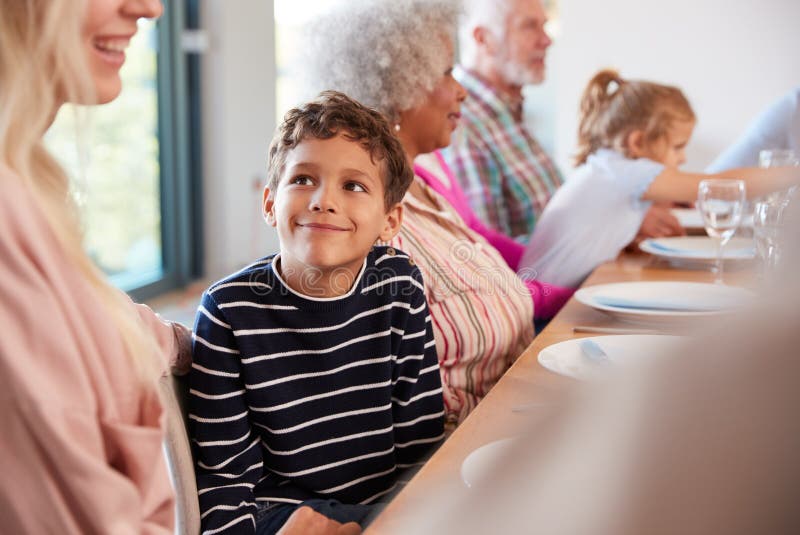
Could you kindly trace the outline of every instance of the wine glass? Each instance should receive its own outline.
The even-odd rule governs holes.
[[[794,150],[790,149],[766,149],[759,152],[759,167],[763,168],[789,166],[800,166],[800,158]]]
[[[754,236],[756,248],[760,262],[762,276],[765,276],[775,270],[780,262],[781,256],[781,245],[779,237],[784,221],[784,214],[789,203],[786,201],[772,201],[756,202],[754,209]]]
[[[763,168],[778,167],[800,167],[800,155],[795,151],[791,149],[764,149],[759,152],[759,167]],[[798,186],[791,186],[788,190],[778,191],[766,195],[763,200],[770,202],[788,202],[796,190]]]
[[[717,239],[717,252],[715,268],[716,273],[715,282],[721,284],[723,273],[723,247],[731,239],[740,223],[745,202],[745,185],[742,180],[708,179],[700,182],[698,190],[698,199],[697,206],[701,213],[706,231],[709,236]]]

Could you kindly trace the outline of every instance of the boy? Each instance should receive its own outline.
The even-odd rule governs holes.
[[[373,243],[390,239],[398,232],[402,215],[400,202],[413,177],[402,148],[381,115],[336,92],[324,92],[318,100],[288,112],[269,151],[268,181],[263,204],[266,221],[277,229],[281,250],[211,286],[204,295],[196,319],[190,408],[203,532],[274,533],[301,503],[338,522],[363,522],[372,504],[394,488],[398,470],[416,463],[443,434],[443,401],[437,356],[420,274],[405,253]]]

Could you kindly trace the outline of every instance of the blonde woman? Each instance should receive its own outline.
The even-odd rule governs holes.
[[[137,31],[137,19],[159,17],[162,7],[158,0],[0,0],[0,215],[0,420],[3,426],[0,468],[0,515],[3,533],[172,533],[174,509],[173,497],[162,453],[161,409],[155,382],[175,362],[182,344],[188,346],[188,330],[161,321],[149,308],[132,304],[125,294],[113,288],[83,252],[77,219],[66,175],[44,147],[42,138],[62,103],[101,104],[113,100],[121,90],[119,70],[125,59],[123,49]]]
[[[80,233],[66,175],[43,146],[42,138],[62,103],[103,104],[115,99],[121,90],[120,69],[126,59],[123,50],[137,31],[138,18],[157,18],[163,9],[160,0],[0,0],[0,423],[0,520],[2,533],[34,533],[97,534],[124,533],[168,534],[173,532],[174,500],[162,454],[162,413],[155,382],[168,368],[186,372],[190,363],[190,332],[179,325],[162,322],[149,308],[132,304],[126,295],[111,286],[82,250]],[[358,525],[336,523],[304,507],[291,516],[281,533],[340,534],[358,533]]]

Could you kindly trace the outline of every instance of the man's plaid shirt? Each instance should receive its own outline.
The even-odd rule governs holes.
[[[521,120],[521,101],[516,111],[480,78],[458,66],[453,74],[469,93],[462,107],[462,121],[452,136],[451,145],[441,152],[460,183],[473,210],[488,226],[522,241],[527,241],[544,207],[563,180],[554,163],[524,126]]]

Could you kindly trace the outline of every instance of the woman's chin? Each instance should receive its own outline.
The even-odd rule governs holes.
[[[114,100],[120,95],[122,88],[121,80],[117,79],[117,80],[106,81],[96,84],[95,103],[100,105],[109,103]]]

